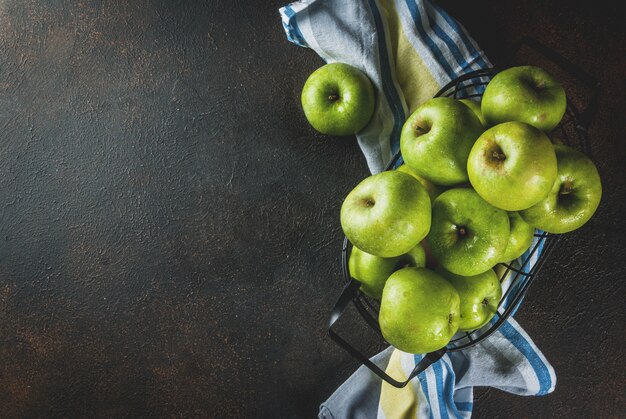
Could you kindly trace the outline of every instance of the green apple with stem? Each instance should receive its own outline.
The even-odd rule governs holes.
[[[415,247],[427,234],[430,228],[431,220],[431,203],[427,192],[422,185],[411,176],[405,173],[397,171],[386,171],[366,178],[362,181],[348,194],[341,207],[340,218],[342,229],[351,243],[363,251],[376,256],[385,257],[393,257],[403,255]]]
[[[441,192],[445,189],[436,185],[422,177],[417,174],[412,168],[405,164],[403,164],[396,169],[397,170],[409,174],[415,178],[427,191],[432,202]]]
[[[435,272],[425,268],[403,268],[393,273],[389,278],[384,288],[379,311],[379,325],[384,338],[392,345],[402,351],[415,354],[422,354],[437,350],[447,345],[452,337],[458,331],[460,301],[459,294],[452,285]]]
[[[458,275],[473,276],[491,269],[501,258],[506,247],[510,231],[508,216],[506,212],[491,205],[481,198],[472,188],[455,188],[442,193],[435,201],[433,205],[431,230],[428,236],[428,241],[434,257],[443,268]]]
[[[479,195],[493,206],[509,211],[518,211],[531,207],[548,195],[556,178],[557,164],[554,148],[546,134],[533,126],[520,122],[506,122],[487,129],[476,141],[469,155],[467,166],[470,182]]]
[[[475,115],[477,116],[484,128],[488,127],[487,121],[485,119],[482,113],[481,108],[481,102],[479,101],[474,100],[470,99],[460,99],[460,101],[470,108]]]
[[[518,212],[509,212],[508,214],[510,227],[510,233],[504,253],[499,261],[505,263],[518,258],[531,246],[534,235],[535,229],[524,221]]]
[[[547,133],[557,126],[565,113],[567,104],[565,92],[561,84],[548,72],[538,67],[532,66],[521,66],[507,69],[495,75],[486,87],[482,99],[481,110],[487,122],[492,125],[510,121],[525,122]]]
[[[375,97],[374,90],[370,81],[364,73],[355,67],[341,63],[331,63],[323,66],[312,73],[307,80],[302,91],[301,102],[306,117],[310,124],[318,131],[324,134],[339,136],[352,135],[364,128],[372,116],[375,106]]]
[[[429,100],[416,109],[404,124],[401,135],[400,146],[404,161],[409,166],[420,176],[437,185],[448,186],[460,184],[468,181],[467,166],[467,158],[474,142],[483,131],[483,127],[478,118],[468,107],[455,99],[447,97],[438,97]]]
[[[449,282],[454,286],[458,293],[460,298],[460,314],[459,331],[470,331],[478,329],[487,324],[496,313],[502,293],[501,284],[493,268],[477,275],[467,277],[454,274],[442,269],[437,271]]]
[[[400,256],[389,258],[384,258],[367,253],[353,246],[351,250],[348,264],[350,276],[361,283],[360,290],[367,295],[376,299],[380,300],[386,281],[393,272],[404,267],[424,267],[426,264],[426,257],[424,249],[420,243],[405,254]]]
[[[521,217],[529,224],[539,229],[552,233],[566,233],[581,227],[592,217],[599,205],[602,194],[602,187],[600,177],[594,163],[584,154],[565,145],[554,145],[557,160],[558,170],[557,177],[547,197],[530,208],[520,212]]]

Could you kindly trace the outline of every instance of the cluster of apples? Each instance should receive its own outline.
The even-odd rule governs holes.
[[[542,68],[525,66],[507,69],[495,75],[486,88],[481,103],[444,97],[434,98],[421,105],[406,121],[401,134],[401,151],[405,165],[366,178],[349,193],[341,207],[341,225],[352,246],[349,262],[350,275],[362,284],[361,291],[380,301],[379,322],[384,338],[400,350],[413,353],[427,353],[444,347],[457,331],[470,331],[485,326],[496,312],[503,291],[493,267],[520,257],[531,245],[535,228],[553,233],[564,233],[580,227],[588,221],[597,209],[601,195],[600,179],[594,164],[582,153],[564,145],[553,144],[547,134],[559,124],[566,110],[565,89]],[[427,261],[425,246],[435,262]]]

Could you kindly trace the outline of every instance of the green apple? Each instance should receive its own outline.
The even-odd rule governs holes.
[[[543,131],[548,132],[557,126],[565,113],[567,105],[565,91],[559,82],[546,71],[538,67],[530,66],[522,66],[507,69],[495,75],[486,88],[483,94],[481,108],[486,121],[492,125],[510,121],[525,122]]]
[[[374,90],[368,77],[359,69],[343,63],[332,63],[323,66],[312,73],[307,80],[302,91],[301,102],[306,117],[310,124],[318,131],[324,134],[342,136],[354,134],[364,128],[372,116],[375,106],[375,99]]]
[[[598,172],[592,161],[584,154],[565,145],[555,145],[558,168],[558,173],[556,181],[547,197],[532,207],[519,213],[528,224],[540,229],[552,233],[565,233],[577,229],[586,223],[593,215],[598,207],[602,193],[602,186]]]
[[[428,353],[439,349],[447,345],[452,337],[458,331],[460,298],[454,287],[439,275],[427,268],[403,268],[393,273],[389,278],[384,288],[379,311],[379,323],[382,334],[387,341],[401,351],[416,354]]]
[[[405,164],[403,164],[396,169],[397,170],[409,174],[415,178],[427,191],[432,202],[444,189],[438,186],[418,175],[412,168]]]
[[[494,270],[490,269],[485,272],[469,277],[457,275],[444,270],[437,271],[452,284],[459,294],[460,300],[460,314],[459,331],[471,331],[482,327],[487,324],[496,313],[502,293],[501,284]]]
[[[543,132],[532,126],[521,122],[506,122],[488,129],[478,138],[469,155],[467,166],[470,182],[481,197],[494,206],[509,211],[518,211],[531,207],[546,197],[555,181],[557,170],[556,154],[550,140]]]
[[[481,108],[481,102],[470,99],[460,99],[460,101],[470,108],[475,115],[477,116],[484,128],[488,127],[487,121],[485,119],[482,113]]]
[[[505,263],[518,258],[531,246],[535,229],[524,221],[518,212],[509,212],[508,214],[510,227],[510,233],[504,253],[499,261]]]
[[[474,190],[467,188],[455,188],[442,193],[434,202],[432,210],[432,224],[428,239],[434,257],[444,269],[456,274],[466,276],[472,276],[486,271],[494,266],[500,260],[506,246],[510,232],[509,220],[506,212],[491,205],[482,199]]]
[[[392,273],[397,270],[404,267],[424,267],[426,264],[426,257],[424,248],[419,244],[405,254],[400,256],[389,258],[384,258],[367,253],[353,246],[350,254],[348,266],[351,277],[357,280],[361,283],[361,291],[367,295],[379,300],[381,299],[384,286],[387,280]]]
[[[467,158],[474,142],[483,131],[483,127],[475,114],[465,105],[455,99],[446,97],[438,97],[429,100],[416,109],[414,113],[408,118],[402,129],[400,145],[403,158],[406,164],[412,168],[418,175],[438,185],[448,186],[468,182],[467,167]]]
[[[353,245],[370,254],[382,257],[392,257],[399,256],[408,252],[416,246],[427,234],[430,228],[431,220],[431,203],[427,192],[422,185],[411,176],[405,173],[397,171],[386,171],[367,178],[357,185],[348,195],[342,204],[340,216],[342,228],[346,236]]]

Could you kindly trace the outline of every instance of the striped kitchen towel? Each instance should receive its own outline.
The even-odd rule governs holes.
[[[280,8],[282,23],[289,40],[299,46],[311,48],[326,62],[343,62],[357,67],[368,75],[377,93],[377,103],[374,115],[366,127],[356,135],[372,174],[380,172],[398,149],[401,129],[406,118],[422,103],[430,98],[445,84],[462,74],[490,66],[489,61],[461,25],[430,0],[303,0]],[[489,386],[520,395],[543,395],[553,391],[556,381],[554,370],[518,323],[511,319],[488,339],[462,352],[448,353],[401,390],[389,386],[364,367],[360,368],[321,406],[319,416],[323,418],[470,417],[472,409],[474,386]],[[390,348],[373,358],[378,365],[386,365],[389,373],[399,379],[407,376],[423,355],[404,353]],[[523,271],[530,271],[542,250],[540,244]]]

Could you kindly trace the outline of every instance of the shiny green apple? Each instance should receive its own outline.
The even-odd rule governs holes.
[[[332,63],[323,66],[312,73],[307,80],[302,91],[301,102],[306,117],[310,124],[318,131],[324,134],[340,136],[352,135],[364,128],[372,116],[375,106],[375,99],[374,90],[370,81],[364,73],[355,67],[341,63]]]
[[[396,169],[397,170],[409,174],[414,177],[417,181],[421,183],[427,191],[432,202],[439,194],[445,190],[444,188],[436,185],[422,177],[417,174],[412,168],[405,164],[403,164]]]
[[[558,168],[557,178],[552,187],[547,197],[532,207],[520,212],[523,219],[529,224],[539,229],[552,233],[566,233],[581,227],[592,217],[599,205],[602,194],[602,187],[600,177],[594,163],[584,154],[565,145],[555,145]]]
[[[484,128],[488,127],[488,124],[484,117],[482,113],[481,106],[481,102],[470,99],[460,99],[460,101],[470,108],[475,115],[477,116]]]
[[[509,211],[518,211],[531,207],[546,197],[555,181],[557,172],[557,161],[553,146],[546,134],[530,125],[520,122],[505,122],[486,130],[476,141],[469,155],[467,166],[470,182],[479,195],[493,206]]]
[[[428,239],[433,254],[435,258],[443,268],[458,275],[471,276],[484,272],[493,267],[501,258],[506,247],[510,231],[509,220],[506,212],[495,207],[486,202],[473,190],[469,188],[455,188],[442,193],[434,202],[432,210],[432,224]]]
[[[471,331],[482,327],[487,324],[496,313],[502,293],[501,284],[494,270],[490,269],[485,272],[469,277],[457,275],[444,270],[437,270],[441,275],[454,286],[458,293],[460,298],[460,314],[459,331]]]
[[[510,227],[510,233],[504,253],[499,261],[505,263],[518,258],[531,246],[534,235],[535,229],[524,221],[518,212],[509,212],[508,214]]]
[[[551,75],[546,71],[538,67],[530,66],[521,66],[507,69],[495,75],[486,88],[483,94],[481,108],[486,121],[492,125],[510,121],[525,122],[547,133],[557,126],[565,113],[567,104],[565,92],[561,84]]]
[[[422,185],[411,176],[405,173],[397,171],[386,171],[367,178],[357,185],[348,195],[342,204],[340,218],[343,231],[352,244],[367,253],[382,257],[393,257],[403,255],[415,247],[426,235],[430,229],[431,219],[431,203],[427,192]]]
[[[400,256],[389,258],[384,258],[367,253],[353,246],[350,255],[348,264],[350,276],[361,283],[360,290],[368,296],[381,300],[383,289],[386,282],[390,275],[395,271],[404,267],[424,267],[426,264],[426,257],[424,249],[420,243],[405,254]]]
[[[465,105],[455,99],[446,97],[438,97],[429,100],[416,109],[414,113],[408,118],[402,129],[400,145],[403,158],[406,164],[412,168],[418,175],[437,185],[447,186],[460,184],[468,181],[467,168],[467,158],[474,142],[483,131],[483,127],[476,115]]]
[[[426,268],[403,268],[393,273],[389,278],[384,288],[379,311],[379,325],[384,338],[392,345],[402,351],[415,354],[422,354],[437,350],[447,345],[452,337],[458,331],[460,301],[458,293],[453,286],[438,274]]]

